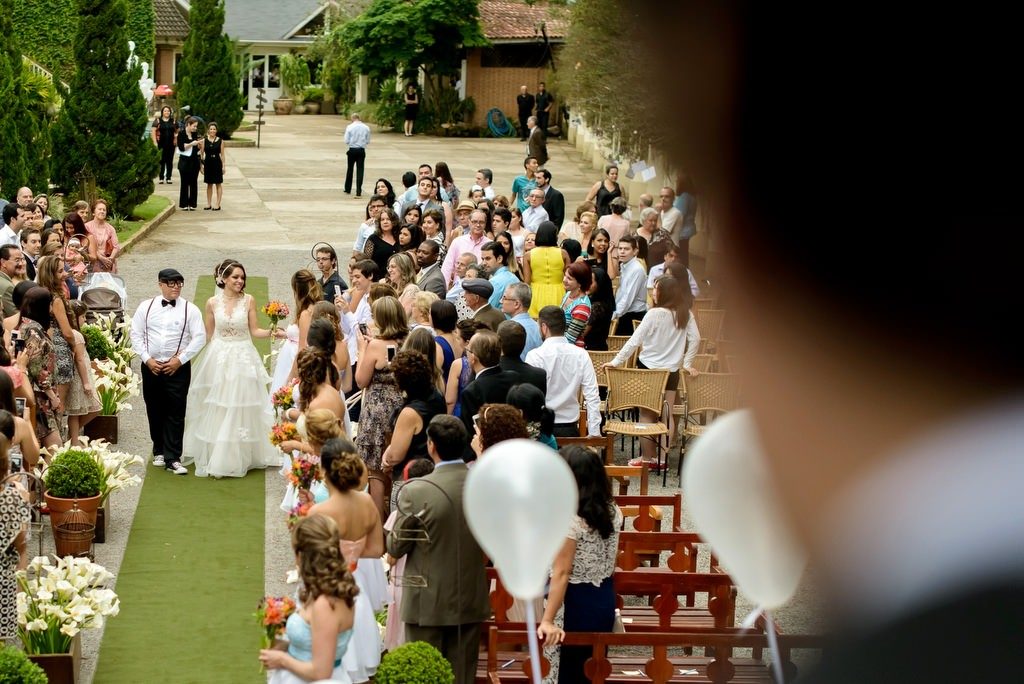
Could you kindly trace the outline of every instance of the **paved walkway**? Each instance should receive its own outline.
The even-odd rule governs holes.
[[[229,141],[222,212],[176,212],[146,242],[186,244],[198,247],[226,247],[307,252],[313,244],[322,239],[332,244],[346,259],[377,177],[388,178],[400,193],[402,173],[424,163],[448,162],[457,185],[467,193],[477,169],[486,166],[494,171],[496,193],[509,195],[513,178],[521,173],[526,145],[516,139],[405,137],[400,134],[375,132],[368,150],[362,200],[342,193],[346,160],[343,133],[347,120],[339,116],[269,116],[263,128],[260,148],[231,148]],[[552,172],[556,186],[566,197],[567,213],[571,213],[600,174],[584,165],[575,149],[564,141],[549,141],[550,160],[547,166]],[[158,192],[177,201],[179,189],[177,177],[173,186],[157,185]],[[200,207],[205,206],[205,186],[200,180]],[[246,137],[255,137],[255,133],[242,133]]]

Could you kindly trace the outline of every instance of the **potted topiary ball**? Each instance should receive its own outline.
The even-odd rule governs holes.
[[[0,682],[16,682],[20,684],[47,684],[48,680],[42,668],[30,661],[28,657],[19,649],[8,646],[0,646]]]
[[[409,642],[388,653],[383,659],[374,678],[375,684],[453,684],[455,680],[454,673],[450,664],[438,650],[425,642]]]
[[[44,498],[50,510],[51,524],[55,528],[72,508],[76,507],[86,514],[88,521],[95,526],[96,522],[96,512],[100,504],[104,474],[102,467],[92,454],[83,449],[70,448],[58,453],[46,469],[44,475]]]

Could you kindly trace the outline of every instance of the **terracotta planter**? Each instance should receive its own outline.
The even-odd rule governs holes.
[[[295,103],[289,98],[280,98],[273,101],[274,110],[276,115],[287,115],[291,113]]]
[[[28,655],[28,659],[43,669],[50,684],[76,684],[79,680],[81,656],[80,637],[76,636],[72,641],[71,653],[61,654],[50,654]]]
[[[51,496],[48,492],[44,492],[44,497],[50,512],[51,529],[54,539],[56,555],[60,557],[69,556],[78,557],[91,556],[96,524],[97,514],[100,503],[100,496],[77,499],[66,499]],[[76,504],[79,512],[72,512]]]
[[[84,434],[91,439],[104,439],[113,444],[118,443],[118,427],[119,423],[117,414],[108,416],[101,415],[96,417],[84,426]]]
[[[307,114],[319,114],[321,110],[321,102],[311,101],[313,102],[306,102],[305,105]]]
[[[55,497],[44,491],[44,498],[50,511],[51,524],[58,524],[62,522],[64,517],[76,506],[84,513],[89,523],[96,525],[97,512],[101,503],[100,494],[93,497],[83,497],[75,499]]]
[[[298,115],[305,114],[307,110],[305,104],[301,103],[293,105],[292,113]]]

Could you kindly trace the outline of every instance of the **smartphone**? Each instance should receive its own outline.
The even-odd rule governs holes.
[[[13,339],[13,344],[15,352],[15,356],[18,356],[25,348],[26,344],[25,340],[24,340],[19,337]]]
[[[337,284],[333,284],[333,289],[334,297],[338,297],[341,293],[340,288]]]
[[[15,399],[17,415],[25,419],[26,403],[26,399],[23,397],[16,397]]]
[[[388,346],[387,349],[388,362],[389,364],[393,361],[395,356],[397,352],[396,347],[392,346]]]
[[[368,335],[368,328],[366,324],[361,322],[358,326],[360,332],[364,335]]]
[[[22,468],[22,455],[20,453],[10,454],[10,472],[13,473],[20,472]]]
[[[478,428],[479,419],[480,415],[475,413],[472,417],[473,423],[475,428]]]

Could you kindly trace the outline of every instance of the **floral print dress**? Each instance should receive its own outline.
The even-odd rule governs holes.
[[[53,387],[57,360],[53,345],[47,333],[38,322],[28,319],[23,319],[19,328],[20,335],[25,341],[25,347],[29,357],[28,374],[36,400],[36,436],[41,444],[50,433],[59,430],[58,416],[46,392]]]

